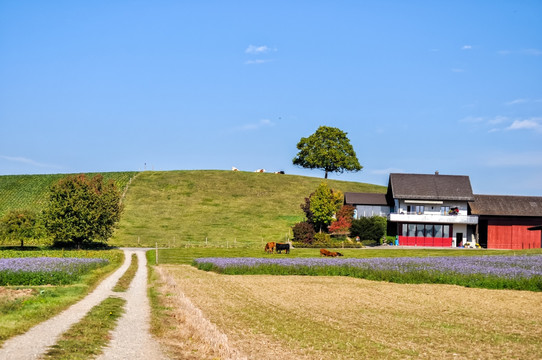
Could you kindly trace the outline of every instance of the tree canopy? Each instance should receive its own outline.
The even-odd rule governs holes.
[[[107,241],[112,234],[121,214],[120,193],[113,181],[104,184],[102,175],[97,175],[90,179],[82,174],[75,176],[69,176],[60,180],[51,187],[48,205],[44,212],[45,229],[55,242],[72,242],[79,247],[83,244],[95,241]]]
[[[293,164],[306,168],[313,169],[321,169],[325,171],[326,180],[329,172],[360,171],[362,168],[358,160],[355,152],[347,136],[347,133],[337,128],[325,126],[320,126],[315,133],[306,138],[303,136],[297,145],[298,153],[293,160]]]
[[[334,191],[323,181],[316,190],[310,197],[310,210],[313,216],[312,221],[316,231],[327,231],[328,226],[332,223],[335,214],[342,204],[343,194],[339,191]]]
[[[24,245],[24,241],[27,240],[32,239],[35,235],[36,214],[29,210],[11,210],[0,219],[0,238],[6,240],[19,240],[22,248]]]

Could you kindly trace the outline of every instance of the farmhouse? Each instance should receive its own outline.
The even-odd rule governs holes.
[[[400,245],[415,246],[439,246],[452,247],[469,246],[473,247],[477,243],[486,248],[503,249],[541,248],[540,232],[527,230],[542,223],[542,197],[502,196],[478,195],[473,194],[469,177],[456,175],[440,175],[438,172],[434,174],[390,174],[387,194],[345,193],[345,203],[355,207],[355,217],[384,216],[388,218],[388,233],[398,236]]]

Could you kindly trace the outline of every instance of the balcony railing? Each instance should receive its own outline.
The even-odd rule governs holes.
[[[389,220],[395,222],[402,222],[435,223],[462,224],[474,225],[478,224],[478,216],[472,215],[459,215],[428,214],[406,213],[390,213],[388,217]]]

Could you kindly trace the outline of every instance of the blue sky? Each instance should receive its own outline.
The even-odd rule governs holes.
[[[162,1],[0,1],[0,175],[140,170],[215,169],[265,170],[320,177],[324,172],[292,166],[298,140],[313,133],[321,124],[345,130],[364,168],[360,173],[330,174],[330,178],[386,185],[389,172],[430,173],[469,175],[475,193],[492,194],[542,195],[542,2],[536,1]]]

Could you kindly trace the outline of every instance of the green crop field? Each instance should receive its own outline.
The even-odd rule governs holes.
[[[110,241],[112,245],[127,246],[149,246],[176,247],[191,246],[234,247],[260,247],[262,242],[284,240],[289,233],[291,226],[305,218],[299,204],[324,180],[320,178],[264,173],[238,172],[210,170],[192,171],[143,172],[130,184],[125,200],[125,210],[120,222],[120,227]],[[386,187],[360,183],[332,180],[327,180],[331,188],[343,191],[364,192],[386,192]]]
[[[0,176],[0,217],[10,210],[15,209],[27,209],[37,211],[42,210],[46,204],[49,188],[53,183],[66,176],[66,174],[53,174],[49,175],[12,175]],[[121,190],[127,185],[130,179],[138,173],[135,172],[111,172],[102,174],[107,182],[110,179],[114,180]],[[94,176],[96,173],[88,173],[87,176]]]

